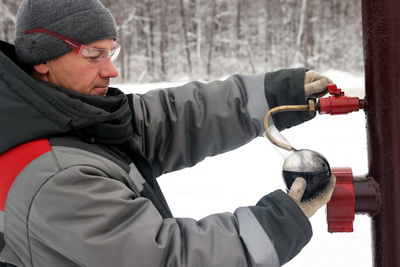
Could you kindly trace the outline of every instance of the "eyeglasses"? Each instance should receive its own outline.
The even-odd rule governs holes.
[[[25,31],[27,34],[38,33],[44,33],[49,34],[57,38],[67,44],[73,51],[73,52],[87,60],[89,64],[95,66],[99,66],[103,64],[108,58],[113,62],[117,57],[120,51],[121,47],[118,43],[115,42],[115,46],[113,50],[100,49],[96,48],[89,47],[69,38],[49,30],[45,29],[33,29]]]

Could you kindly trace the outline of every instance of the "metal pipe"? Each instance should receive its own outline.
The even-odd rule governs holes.
[[[264,128],[266,137],[275,145],[285,150],[290,151],[294,149],[291,145],[287,144],[284,143],[276,139],[272,134],[270,130],[269,121],[270,117],[274,114],[285,111],[300,111],[309,110],[311,106],[307,105],[287,105],[285,106],[280,106],[273,108],[267,112],[264,118]]]
[[[366,111],[367,121],[367,137],[369,177],[374,179],[379,185],[382,201],[380,211],[372,217],[373,260],[374,266],[400,266],[400,141],[400,30],[399,26],[400,0],[362,0],[362,15],[363,37],[365,69],[366,101],[369,105]]]
[[[355,198],[355,214],[366,214],[372,217],[380,212],[381,202],[381,195],[378,184],[375,180],[370,177],[362,176],[357,176],[353,179]]]

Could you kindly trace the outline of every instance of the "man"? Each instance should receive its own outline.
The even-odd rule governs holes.
[[[330,79],[313,72],[302,69],[283,70],[255,76],[233,75],[225,81],[215,81],[208,84],[193,82],[180,87],[152,91],[143,95],[125,94],[109,85],[110,79],[119,75],[112,62],[119,53],[116,25],[109,11],[97,0],[24,0],[19,9],[16,28],[15,53],[12,46],[4,43],[0,55],[0,120],[0,232],[3,239],[0,261],[14,266],[280,266],[292,259],[310,240],[312,232],[308,218],[329,200],[335,181],[334,176],[325,193],[306,203],[299,202],[305,187],[305,179],[298,178],[288,194],[278,190],[263,197],[255,206],[238,208],[234,213],[215,214],[198,221],[186,218],[174,218],[155,178],[165,173],[194,165],[208,156],[219,154],[236,148],[263,134],[263,117],[269,108],[286,104],[303,104],[310,95],[323,93]],[[306,112],[297,112],[288,114],[278,114],[273,118],[275,126],[280,130],[299,124],[312,118]]]

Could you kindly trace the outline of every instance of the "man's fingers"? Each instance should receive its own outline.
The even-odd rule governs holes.
[[[305,84],[305,95],[308,97],[312,95],[316,96],[317,97],[321,97],[327,93],[327,85],[333,83],[331,79],[326,76],[322,75],[315,71],[311,70],[305,73],[304,86]]]
[[[322,201],[326,203],[329,202],[330,199],[333,193],[335,187],[336,181],[336,177],[333,175],[332,175],[329,183],[326,187],[323,194],[321,194],[318,198],[320,197]]]
[[[305,82],[304,80],[305,85],[312,82],[322,79],[327,80],[329,84],[330,83],[334,83],[333,82],[331,79],[324,75],[322,75],[317,72],[313,70],[309,70],[311,71],[307,71],[305,75]]]
[[[291,187],[288,194],[295,202],[299,203],[303,195],[306,188],[307,184],[304,178],[300,177],[299,177],[297,178],[296,178]]]
[[[324,92],[327,88],[329,81],[324,79],[320,79],[322,80],[318,80],[305,85],[305,94],[306,96],[310,96],[316,94]]]

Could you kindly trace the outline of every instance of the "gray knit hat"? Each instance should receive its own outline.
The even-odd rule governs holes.
[[[67,44],[52,35],[45,33],[38,33],[26,34],[27,30],[39,28],[50,30],[74,40],[82,44],[86,44],[110,38],[117,39],[117,30],[115,21],[109,10],[105,8],[99,0],[23,0],[21,4],[17,15],[15,44],[17,56],[21,63],[32,65],[36,65],[61,56],[71,51]]]

